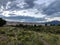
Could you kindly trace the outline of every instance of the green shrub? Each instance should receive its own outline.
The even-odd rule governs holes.
[[[0,26],[2,26],[6,24],[6,21],[1,18],[0,19]]]

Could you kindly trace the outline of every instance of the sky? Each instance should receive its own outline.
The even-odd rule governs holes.
[[[0,0],[0,17],[6,20],[6,21],[10,21],[21,22],[37,22],[38,23],[47,22],[51,21],[56,20],[60,21],[60,0]]]

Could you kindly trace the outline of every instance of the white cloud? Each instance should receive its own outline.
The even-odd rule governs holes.
[[[3,8],[5,7],[1,6],[0,11],[1,12],[5,9]]]
[[[54,1],[56,0],[36,0],[35,3],[40,4],[46,3],[44,4],[47,6],[53,2]]]
[[[11,1],[7,2],[6,7],[6,9],[10,8],[10,6],[11,2],[9,2]]]
[[[15,10],[15,11],[4,11],[1,13],[1,15],[8,17],[13,15],[13,16],[30,16],[30,17],[41,18],[45,17],[46,15],[45,15],[41,13],[37,9],[27,9],[27,10],[20,10],[20,11],[17,11]],[[11,15],[10,14],[11,14]],[[14,14],[14,15],[13,14]]]
[[[49,17],[51,18],[44,18],[47,19],[47,22],[51,21],[56,20],[60,21],[60,17],[51,17],[53,18]]]
[[[25,0],[19,0],[21,1],[16,0],[18,1],[14,1],[16,2],[18,7],[23,8],[26,6],[27,6],[29,5],[25,2],[23,1]]]
[[[4,11],[0,14],[7,17],[11,16],[9,14],[9,11]]]

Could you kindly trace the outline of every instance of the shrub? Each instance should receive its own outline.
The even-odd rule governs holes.
[[[0,19],[0,26],[2,26],[6,24],[6,21],[1,18]]]

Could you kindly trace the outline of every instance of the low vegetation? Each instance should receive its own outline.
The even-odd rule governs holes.
[[[42,25],[38,26],[34,25],[35,26],[29,25],[22,25],[22,24],[14,26],[10,25],[12,26],[3,26],[3,25],[7,24],[5,23],[7,22],[1,19],[0,20],[0,45],[60,45],[60,26],[40,26]],[[3,27],[1,27],[2,25]]]
[[[48,45],[46,44],[51,45],[60,45],[59,41],[60,43],[60,35],[59,37],[60,34],[58,33],[60,28],[59,29],[60,26],[56,27],[54,26],[50,26],[48,27],[37,27],[33,28],[33,27],[28,28],[24,27],[26,28],[22,27],[0,27],[0,45]],[[58,29],[58,31],[57,32],[54,30]],[[53,33],[50,32],[51,30],[52,32]],[[30,28],[31,28],[31,29],[30,30]],[[39,29],[36,29],[37,28]],[[45,28],[46,28],[46,29],[45,30]],[[49,29],[48,30],[48,28],[49,28]]]

